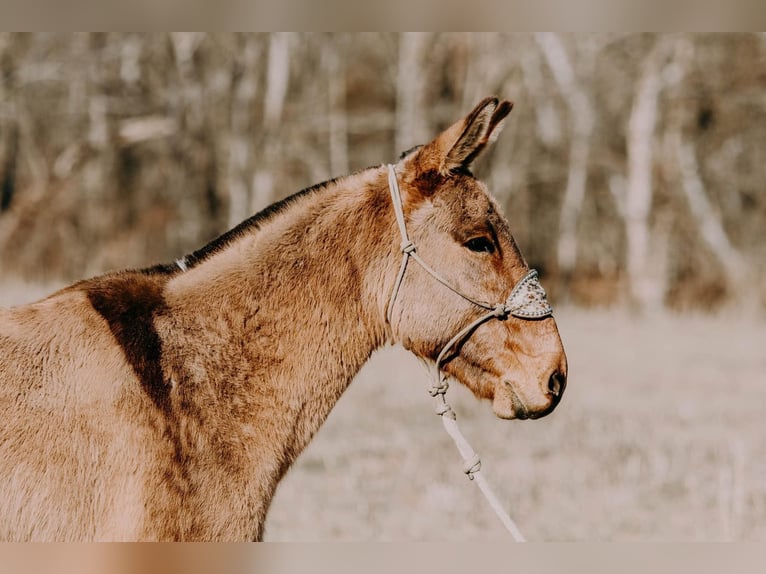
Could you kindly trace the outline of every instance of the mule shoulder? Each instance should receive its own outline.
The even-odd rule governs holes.
[[[169,311],[164,296],[165,285],[171,273],[151,272],[140,270],[112,273],[79,283],[71,288],[84,293],[93,310],[105,320],[114,339],[145,390],[156,406],[167,409],[169,399],[168,388],[164,380],[161,364],[162,352],[162,342],[155,326],[155,318]]]
[[[55,293],[40,301],[11,309],[0,315],[0,347],[19,351],[18,355],[32,370],[49,362],[51,357],[69,357],[69,362],[90,353],[90,363],[96,364],[104,360],[114,367],[115,357],[124,359],[140,382],[144,390],[157,406],[166,407],[168,398],[161,368],[162,343],[154,325],[155,318],[167,310],[163,292],[170,274],[137,270],[116,272],[80,281]]]

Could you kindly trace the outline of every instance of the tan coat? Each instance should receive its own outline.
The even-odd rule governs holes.
[[[185,259],[186,271],[174,265],[114,273],[77,283],[39,302],[0,312],[0,540],[261,540],[266,513],[278,482],[318,429],[344,390],[374,350],[387,343],[398,343],[431,361],[440,346],[478,312],[415,269],[408,271],[390,325],[384,314],[399,264],[399,239],[383,167],[377,167],[303,191],[264,211]],[[511,107],[487,98],[469,115],[428,145],[405,156],[397,166],[409,225],[422,253],[466,290],[501,300],[527,268],[495,203],[467,170]],[[481,397],[492,399],[496,414],[508,418],[518,415],[520,400],[526,414],[550,412],[557,400],[544,387],[553,372],[566,376],[566,362],[553,319],[531,322],[512,319],[479,328],[446,369]],[[495,253],[474,253],[464,243],[476,234],[493,238]]]

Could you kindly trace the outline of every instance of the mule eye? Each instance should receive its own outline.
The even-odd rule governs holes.
[[[465,247],[474,252],[479,253],[493,253],[495,249],[493,243],[488,239],[484,237],[478,237],[468,240],[464,245]]]

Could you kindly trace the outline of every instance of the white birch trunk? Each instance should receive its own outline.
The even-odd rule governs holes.
[[[272,33],[270,37],[267,70],[267,79],[265,88],[264,111],[264,122],[269,129],[275,128],[281,120],[289,83],[289,75],[290,71],[289,62],[290,47],[289,34],[285,33]]]
[[[559,272],[566,277],[575,269],[577,251],[577,227],[585,195],[590,151],[590,142],[595,120],[594,113],[588,96],[579,84],[566,49],[556,33],[537,33],[535,39],[543,54],[569,110],[571,132],[568,175],[560,215],[557,254]]]
[[[424,108],[425,102],[425,85],[426,75],[424,67],[425,50],[428,44],[429,33],[401,33],[399,41],[397,81],[395,151],[397,155],[415,145],[425,143],[428,139],[427,128],[428,124]]]
[[[251,112],[257,93],[257,75],[259,52],[256,40],[252,37],[247,37],[244,41],[242,60],[242,72],[238,82],[234,88],[230,114],[228,167],[227,172],[227,185],[229,194],[228,227],[231,228],[248,217],[251,198],[251,183],[250,172],[253,141]]]
[[[662,86],[660,74],[661,65],[665,52],[665,43],[660,39],[644,61],[626,133],[628,164],[625,190],[624,211],[626,230],[626,267],[631,301],[641,309],[655,309],[663,305],[667,277],[651,271],[650,266],[650,231],[649,218],[653,195],[652,178],[654,161],[653,156],[654,135],[658,112],[659,97]]]
[[[693,144],[682,139],[680,133],[676,133],[673,138],[675,151],[682,183],[681,187],[693,217],[705,242],[725,269],[729,284],[736,284],[747,270],[741,255],[732,245],[717,213],[706,194]]]
[[[672,76],[675,92],[675,102],[666,140],[668,152],[674,156],[680,182],[680,188],[689,207],[690,212],[704,241],[724,269],[727,284],[733,289],[735,297],[743,293],[751,276],[745,260],[740,252],[731,243],[722,223],[719,215],[707,195],[693,143],[685,140],[683,134],[684,119],[688,111],[684,105],[682,98],[683,83],[690,62],[694,56],[694,45],[687,37],[681,36],[676,40],[674,59],[675,72]],[[744,304],[755,303],[752,298]]]
[[[336,177],[348,173],[349,169],[348,148],[348,127],[346,107],[346,85],[345,66],[342,62],[338,49],[333,41],[326,41],[323,46],[323,57],[328,78],[328,131],[330,170],[331,176]]]
[[[281,120],[288,89],[290,68],[290,42],[288,33],[272,33],[270,36],[263,112],[265,136],[261,141],[262,152],[257,160],[252,181],[253,190],[250,209],[254,213],[269,205],[274,199],[274,181],[273,166],[278,156],[279,144],[277,129]]]
[[[179,79],[178,93],[174,96],[175,112],[181,131],[181,140],[187,145],[197,137],[205,134],[206,105],[202,79],[196,74],[194,56],[205,38],[203,33],[171,33],[170,38]],[[198,193],[186,193],[177,196],[179,217],[186,223],[172,231],[181,244],[190,245],[199,237],[204,227],[199,210],[200,205]]]
[[[204,101],[202,83],[195,73],[193,58],[205,35],[200,33],[172,33],[170,36],[174,50],[175,62],[181,81],[180,100],[179,107],[182,111],[182,116],[187,125],[187,131],[195,132],[201,128],[204,121]]]
[[[554,104],[552,95],[545,89],[539,54],[536,50],[524,50],[521,56],[521,62],[524,84],[533,104],[537,127],[537,134],[540,140],[545,146],[550,147],[558,145],[564,136],[559,112]]]

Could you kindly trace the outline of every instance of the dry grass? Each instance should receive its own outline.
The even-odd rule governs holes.
[[[479,403],[456,382],[448,394],[465,433],[482,456],[486,476],[529,540],[765,540],[766,532],[766,432],[763,406],[766,402],[766,321],[752,317],[663,316],[635,319],[621,312],[564,310],[556,313],[570,362],[570,383],[561,406],[550,416],[539,421],[507,422],[495,418],[488,403]],[[374,356],[338,404],[322,429],[280,486],[267,523],[266,540],[502,540],[507,536],[476,488],[462,473],[460,459],[435,414],[426,391],[428,370],[402,349],[387,349]],[[43,296],[51,288],[7,284],[0,288],[0,305],[9,305]]]
[[[671,316],[634,319],[620,312],[564,310],[557,315],[570,363],[570,383],[561,406],[550,416],[538,421],[502,421],[494,417],[488,403],[480,403],[456,383],[449,391],[463,429],[483,459],[486,476],[529,540],[766,540],[766,427],[763,406],[766,402],[766,323],[754,318]],[[462,475],[459,456],[431,409],[426,369],[404,351],[387,348],[365,367],[280,487],[267,524],[267,540],[472,540],[503,539],[506,535],[475,486]]]

